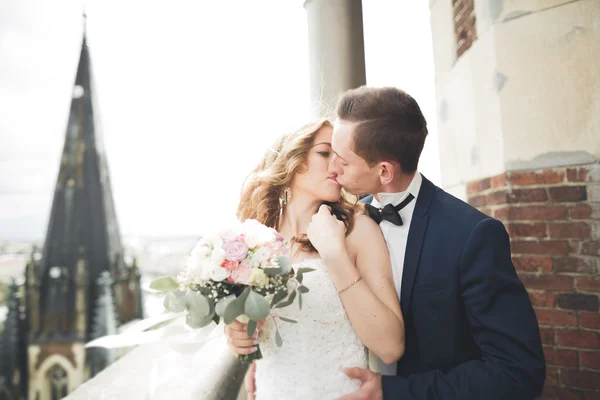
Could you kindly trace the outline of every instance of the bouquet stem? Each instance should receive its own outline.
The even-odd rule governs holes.
[[[254,361],[257,360],[262,359],[262,354],[259,345],[256,345],[257,349],[255,352],[247,355],[238,355],[238,359],[241,363],[246,364],[250,364]]]

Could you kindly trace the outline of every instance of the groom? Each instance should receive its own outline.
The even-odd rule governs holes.
[[[396,88],[361,88],[345,92],[339,103],[332,141],[334,153],[330,168],[345,189],[354,194],[374,194],[363,199],[370,216],[378,222],[388,245],[392,261],[393,275],[405,322],[405,353],[393,370],[396,375],[382,376],[365,369],[351,368],[346,370],[346,375],[363,381],[357,393],[344,396],[339,400],[390,399],[493,399],[530,400],[540,395],[545,377],[545,364],[537,321],[526,290],[517,275],[511,260],[509,238],[503,224],[439,189],[416,170],[427,133],[426,121],[416,101],[406,93]],[[322,206],[311,222],[319,237],[310,237],[316,248],[328,244],[328,231],[334,228],[337,220]],[[252,394],[254,385],[251,369],[246,381],[248,391]]]
[[[416,101],[406,93],[396,88],[372,88],[362,87],[345,93],[339,102],[332,142],[334,154],[329,171],[336,173],[338,182],[348,191],[356,195],[374,194],[363,199],[369,213],[379,224],[390,250],[394,278],[406,326],[405,354],[397,364],[395,376],[380,376],[366,369],[352,368],[345,371],[348,376],[362,380],[361,390],[341,398],[345,400],[362,399],[533,399],[540,395],[545,377],[545,364],[537,321],[526,290],[517,275],[512,262],[508,235],[503,224],[439,189],[416,170],[427,133],[426,121]],[[335,223],[335,218],[323,209],[313,217],[314,231],[327,235],[327,229]]]

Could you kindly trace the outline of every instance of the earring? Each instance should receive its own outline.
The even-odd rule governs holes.
[[[283,209],[289,202],[291,198],[291,191],[289,187],[287,187],[287,188],[283,190],[280,196],[279,200],[280,206],[280,210],[283,211]]]

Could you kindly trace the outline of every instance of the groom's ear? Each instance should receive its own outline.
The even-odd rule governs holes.
[[[391,184],[394,179],[397,172],[397,166],[392,163],[383,161],[379,165],[379,173],[380,183],[384,185]]]

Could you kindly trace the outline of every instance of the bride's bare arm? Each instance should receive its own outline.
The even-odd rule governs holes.
[[[396,290],[394,285],[389,252],[382,234],[376,223],[369,218],[361,215],[356,218],[354,230],[346,239],[346,248],[321,253],[337,289],[342,291],[340,297],[353,327],[364,344],[387,364],[392,364],[401,358],[404,352],[405,338],[404,323]],[[357,283],[351,284],[359,277],[363,277]]]

